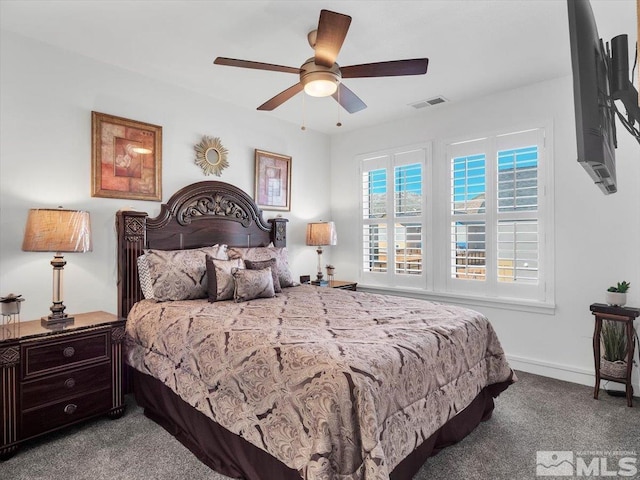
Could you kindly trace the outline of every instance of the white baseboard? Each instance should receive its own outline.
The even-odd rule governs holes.
[[[588,386],[593,387],[595,384],[595,375],[593,369],[585,369],[578,367],[558,364],[517,356],[507,354],[507,358],[511,366],[515,370],[519,370],[525,372]],[[624,390],[624,385],[613,382],[607,382],[601,381],[601,388],[606,388],[612,390]],[[638,382],[637,369],[634,369],[634,377],[632,377],[632,384],[634,391],[634,396],[640,394],[640,382]]]

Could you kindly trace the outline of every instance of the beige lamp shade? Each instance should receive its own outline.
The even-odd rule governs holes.
[[[86,252],[92,250],[92,238],[89,212],[78,210],[59,209],[30,209],[28,215],[22,247],[22,251],[47,252]]]
[[[337,235],[334,222],[316,222],[307,224],[306,237],[306,244],[310,246],[318,246],[337,245]]]
[[[51,314],[47,317],[41,317],[41,325],[47,328],[57,328],[74,323],[74,317],[65,313],[66,308],[62,299],[62,273],[66,263],[62,254],[68,252],[86,252],[92,250],[92,243],[89,211],[69,210],[60,208],[56,209],[33,209],[29,210],[23,241],[22,250],[37,252],[55,252],[51,264],[53,268],[53,302],[50,308]]]

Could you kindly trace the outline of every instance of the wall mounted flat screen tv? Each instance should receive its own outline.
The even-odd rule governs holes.
[[[605,195],[617,192],[616,180],[615,157],[616,139],[615,120],[609,86],[608,57],[598,33],[595,20],[589,2],[585,0],[568,0],[569,26],[574,93],[578,160]]]
[[[616,151],[617,145],[616,116],[621,124],[640,144],[640,108],[638,104],[638,93],[633,85],[629,75],[628,40],[627,35],[618,35],[611,40],[611,52],[599,36],[594,16],[588,0],[567,0],[573,79],[578,161],[585,169],[604,194],[609,194],[617,192],[616,171]],[[614,101],[619,101],[626,111],[623,115],[618,109]]]

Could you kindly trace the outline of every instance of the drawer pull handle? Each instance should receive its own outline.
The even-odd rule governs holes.
[[[64,408],[64,413],[70,415],[74,414],[77,409],[77,405],[73,404],[67,404]]]
[[[75,353],[75,349],[74,348],[70,346],[71,347],[66,347],[63,351],[63,353],[64,357],[68,358],[72,357]]]
[[[66,388],[70,389],[75,387],[76,383],[74,379],[75,378],[67,378],[69,379],[65,380],[64,385]]]

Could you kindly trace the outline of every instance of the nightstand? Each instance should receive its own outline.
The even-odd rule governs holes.
[[[334,288],[347,290],[356,291],[357,289],[357,282],[353,282],[336,280],[331,280],[328,285],[329,287]]]
[[[122,375],[123,352],[122,348],[125,320],[105,312],[97,311],[75,315],[75,324],[54,330],[42,327],[40,320],[20,322],[8,327],[2,327],[0,333],[0,408],[2,415],[0,426],[0,459],[5,459],[13,455],[24,441],[105,413],[112,418],[119,418],[125,411]]]

